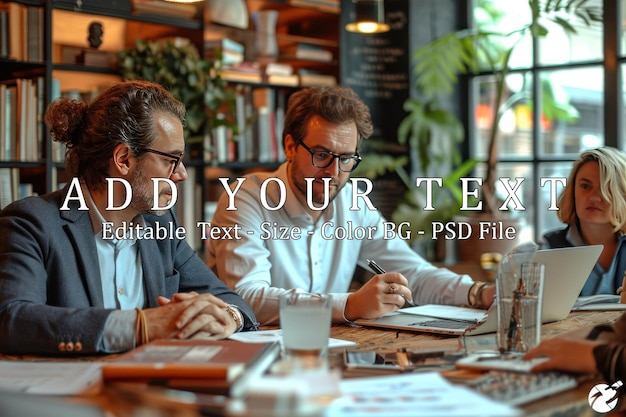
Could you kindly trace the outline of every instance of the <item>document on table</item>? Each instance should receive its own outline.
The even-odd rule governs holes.
[[[245,332],[234,333],[228,338],[242,342],[256,343],[260,343],[274,341],[278,341],[282,343],[282,335],[280,329],[276,329],[272,330],[264,330]],[[341,339],[329,338],[329,348],[337,348],[354,346],[358,343]]]
[[[101,372],[101,362],[56,362],[0,361],[0,390],[32,394],[53,395],[76,395],[95,394],[100,391],[102,379]]]
[[[324,417],[441,417],[485,417],[496,416],[501,417],[518,416],[522,414],[521,410],[507,405],[496,402],[465,387],[451,384],[437,373],[413,373],[394,376],[383,376],[368,378],[357,378],[341,381],[341,396],[332,402],[326,410]]]
[[[456,306],[428,304],[419,306],[405,308],[398,310],[399,313],[433,317],[443,319],[472,322],[482,322],[487,318],[487,314],[486,310],[469,308]]]

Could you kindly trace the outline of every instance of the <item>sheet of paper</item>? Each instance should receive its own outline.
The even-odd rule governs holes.
[[[398,310],[400,313],[426,316],[439,318],[472,322],[481,322],[487,318],[487,313],[485,310],[475,309],[463,307],[443,305],[428,304],[415,307],[410,307]]]
[[[465,387],[452,385],[437,373],[414,373],[408,374],[367,378],[355,378],[341,381],[341,389],[342,395],[331,403],[325,412],[324,417],[376,417],[380,416],[409,417],[481,417],[494,416],[505,417],[521,415],[521,410],[491,400]]]
[[[241,332],[232,334],[229,339],[243,342],[256,343],[261,343],[273,341],[277,341],[282,342],[282,337],[280,328],[273,330],[263,330],[247,332]],[[354,346],[358,343],[341,339],[329,338],[329,348],[337,348]]]
[[[626,304],[620,303],[620,295],[604,294],[600,294],[598,295],[586,296],[578,297],[572,308],[572,311],[598,311],[621,310],[626,310]]]
[[[0,390],[13,391],[31,394],[54,395],[81,395],[98,393],[101,387],[101,363],[95,362],[40,362],[18,361],[0,361]]]

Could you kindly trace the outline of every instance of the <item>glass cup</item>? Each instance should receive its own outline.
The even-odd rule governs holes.
[[[496,282],[498,325],[497,332],[498,347],[501,353],[518,352],[526,352],[534,347],[540,342],[543,287],[545,271],[545,264],[533,262],[522,262],[519,270],[513,269],[501,271]]]
[[[285,360],[293,362],[297,368],[325,368],[327,364],[327,356],[328,342],[330,335],[332,304],[330,295],[306,293],[292,291],[280,297],[280,322]]]

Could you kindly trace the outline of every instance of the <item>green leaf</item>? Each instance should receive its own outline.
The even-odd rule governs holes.
[[[168,89],[185,104],[187,112],[185,127],[186,137],[203,137],[205,133],[209,134],[216,125],[222,125],[229,126],[233,131],[237,128],[233,117],[228,116],[217,120],[218,108],[222,112],[234,112],[234,105],[235,95],[219,92],[228,88],[216,69],[221,67],[221,62],[209,61],[201,58],[199,52],[192,43],[179,43],[155,41],[137,40],[134,47],[123,50],[118,53],[120,59],[123,77],[127,79],[134,79],[141,78],[159,83]],[[205,92],[212,92],[210,100],[205,98]]]
[[[574,26],[573,26],[566,20],[558,16],[553,17],[551,20],[559,25],[565,32],[573,34],[576,34],[577,32]],[[547,35],[547,31],[546,29],[546,33]]]

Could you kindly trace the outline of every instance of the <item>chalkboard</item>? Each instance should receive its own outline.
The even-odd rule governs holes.
[[[359,34],[346,31],[344,26],[354,19],[354,4],[352,0],[342,0],[340,44],[340,83],[353,89],[365,103],[369,106],[374,126],[374,133],[371,137],[397,142],[397,128],[406,114],[402,107],[405,100],[409,97],[410,61],[408,21],[409,11],[409,0],[385,0],[385,21],[392,27],[389,32],[377,34]]]

